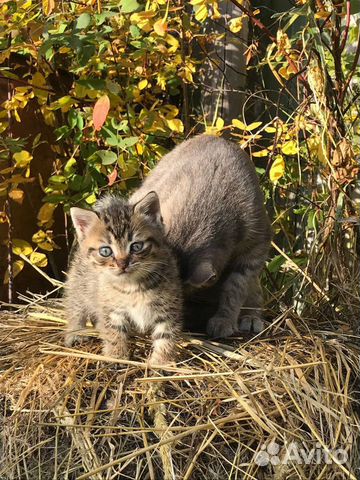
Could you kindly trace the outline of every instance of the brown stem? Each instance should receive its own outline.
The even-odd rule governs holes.
[[[8,285],[8,301],[10,305],[13,301],[14,283],[13,258],[13,231],[12,216],[11,199],[9,195],[11,187],[10,182],[7,187],[7,195],[5,203],[5,209],[8,225],[8,234],[7,239],[8,243],[7,248],[7,257]],[[10,102],[12,98],[14,90],[14,86],[9,78],[7,78],[7,100]],[[12,120],[11,111],[9,110],[7,111],[8,123],[8,137],[12,139]],[[9,150],[8,157],[8,166],[11,167],[12,163],[11,156]],[[11,46],[11,42],[12,38],[10,33],[8,36],[8,48],[12,47]],[[9,70],[11,69],[10,56],[7,63]]]
[[[345,48],[348,36],[350,26],[351,12],[351,4],[350,0],[347,0],[346,7],[346,22],[344,34],[340,48],[340,51],[343,52],[344,48]]]
[[[186,138],[190,130],[189,111],[189,102],[188,87],[186,83],[183,78],[182,84],[183,98],[183,107],[184,131],[185,136]],[[181,13],[181,51],[182,63],[185,69],[186,67],[186,52],[185,37],[184,14],[184,6],[182,0],[180,0],[179,4],[182,8]]]
[[[359,33],[356,50],[352,67],[347,78],[342,90],[339,100],[339,103],[342,104],[345,98],[346,92],[350,84],[352,78],[355,73],[358,63],[360,56],[360,33]]]

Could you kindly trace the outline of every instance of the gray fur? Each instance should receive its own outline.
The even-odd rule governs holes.
[[[209,306],[213,306],[212,318],[208,319],[207,330],[210,335],[219,337],[231,335],[239,329],[238,319],[240,315],[240,328],[260,330],[264,327],[261,318],[262,297],[258,282],[258,278],[267,257],[271,238],[271,229],[255,169],[250,157],[235,144],[214,136],[202,135],[182,143],[163,158],[137,191],[131,196],[130,202],[135,203],[150,191],[156,191],[160,200],[160,206],[168,242],[180,259],[181,275],[186,288],[187,324],[195,321],[196,312],[205,311]],[[246,314],[240,310],[246,307]]]

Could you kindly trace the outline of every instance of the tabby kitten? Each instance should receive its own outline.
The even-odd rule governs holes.
[[[65,307],[69,321],[65,342],[69,347],[80,339],[78,333],[85,328],[86,320],[90,318],[98,330],[103,341],[103,354],[119,358],[128,358],[128,335],[132,328],[144,333],[150,332],[153,340],[153,348],[149,363],[157,365],[165,364],[173,360],[176,337],[181,328],[182,306],[182,292],[176,260],[165,239],[158,197],[155,192],[150,192],[132,206],[119,197],[107,195],[96,203],[95,212],[73,207],[70,213],[76,230],[79,246],[69,271],[65,291]]]
[[[131,198],[130,202],[137,203],[148,191],[156,191],[160,200],[167,241],[179,258],[182,280],[187,288],[185,294],[185,322],[191,330],[202,330],[205,323],[208,334],[215,337],[226,337],[240,330],[262,331],[264,325],[261,314],[262,304],[262,293],[259,281],[259,276],[267,258],[271,237],[271,229],[254,165],[248,155],[236,144],[211,135],[201,135],[182,143],[163,158]]]

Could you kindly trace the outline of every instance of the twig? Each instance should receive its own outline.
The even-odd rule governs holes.
[[[347,0],[346,5],[346,23],[345,27],[344,34],[340,48],[340,52],[343,52],[344,48],[345,48],[348,36],[350,26],[351,12],[351,1],[349,0]]]
[[[7,186],[6,192],[7,194],[5,204],[5,209],[7,218],[8,228],[8,235],[7,256],[8,286],[8,302],[12,304],[14,297],[14,281],[13,258],[13,237],[12,212],[11,199],[9,195],[11,188],[10,182]],[[13,95],[14,89],[11,79],[7,78],[7,98],[10,103]],[[12,118],[11,111],[10,109],[7,110],[8,124],[8,136],[11,140],[12,136]],[[10,150],[8,152],[8,166],[11,167],[12,165]],[[8,38],[8,48],[10,48],[12,39],[10,32]],[[10,57],[9,55],[8,66],[10,70]]]

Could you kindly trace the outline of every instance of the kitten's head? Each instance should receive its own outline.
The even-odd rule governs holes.
[[[76,231],[81,253],[94,265],[100,275],[127,282],[137,282],[152,276],[156,272],[162,271],[166,261],[168,251],[165,240],[158,196],[155,192],[151,192],[133,206],[119,197],[108,195],[97,202],[93,211],[73,207],[70,212]]]

